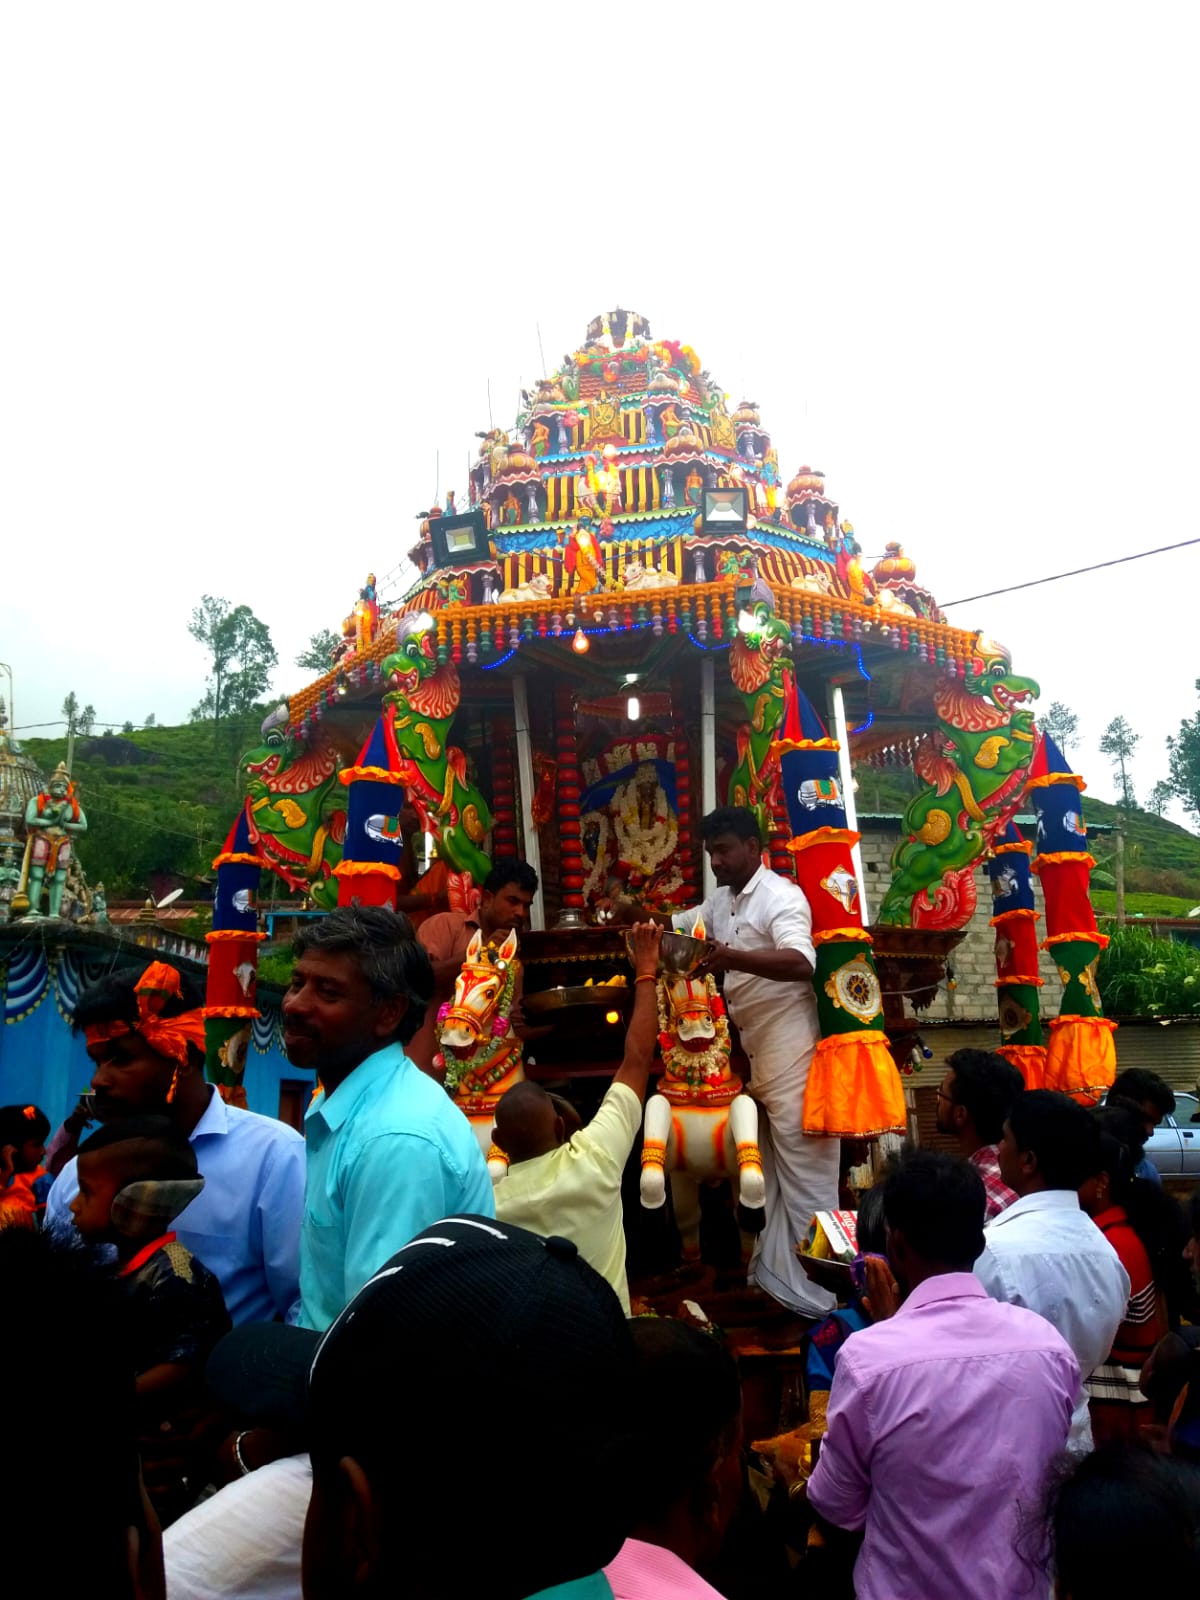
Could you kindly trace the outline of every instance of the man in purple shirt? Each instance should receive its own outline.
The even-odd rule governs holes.
[[[896,1595],[951,1600],[973,1593],[995,1600],[1026,1600],[1049,1587],[1032,1527],[1047,1467],[1064,1446],[1080,1375],[1077,1361],[1063,1338],[1039,1315],[990,1299],[970,1269],[983,1248],[984,1187],[978,1173],[964,1161],[934,1152],[915,1152],[885,1181],[884,1204],[889,1260],[904,1298],[895,1313],[852,1335],[842,1348],[831,1391],[826,1434],[807,1497],[829,1542],[858,1548],[853,1580],[858,1600],[893,1600]]]

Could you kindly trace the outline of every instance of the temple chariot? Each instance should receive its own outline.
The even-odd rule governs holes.
[[[1112,1077],[1113,1046],[1093,978],[1100,942],[1086,894],[1089,861],[1077,779],[1034,722],[1038,687],[983,630],[952,626],[898,543],[870,561],[818,467],[785,467],[755,401],[729,398],[690,345],[653,336],[646,318],[620,309],[594,318],[580,347],[524,394],[512,428],[481,431],[466,484],[420,514],[408,588],[382,603],[372,575],[344,623],[341,651],[328,672],[278,705],[245,760],[246,802],[222,854],[210,965],[210,1070],[222,1082],[231,1039],[252,1014],[258,872],[271,869],[318,908],[352,900],[393,903],[402,877],[402,807],[413,805],[438,857],[433,868],[443,903],[469,908],[494,856],[521,855],[537,868],[541,886],[521,948],[526,996],[575,996],[545,1005],[557,1024],[526,1066],[549,1077],[608,1073],[621,1055],[620,996],[582,997],[624,971],[624,948],[612,909],[627,895],[665,911],[701,903],[709,886],[698,823],[717,804],[747,805],[759,812],[773,869],[796,875],[798,830],[829,815],[846,849],[821,886],[845,911],[831,938],[861,934],[875,992],[864,997],[903,1061],[913,1020],[898,996],[935,977],[991,880],[997,933],[998,1039],[1030,1080],[1090,1094]],[[855,840],[854,766],[912,767],[918,778],[884,893],[871,904]],[[825,757],[793,783],[784,774],[785,719],[796,702],[806,706],[805,744]],[[1045,1023],[1036,947],[1049,938],[1065,989],[1058,1016]],[[1047,921],[1037,925],[1030,868],[1041,871]],[[1033,806],[1038,836],[1026,838],[1012,819]]]

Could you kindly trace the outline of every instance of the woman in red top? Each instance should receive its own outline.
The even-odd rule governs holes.
[[[1153,1186],[1133,1175],[1142,1155],[1142,1128],[1135,1118],[1120,1108],[1100,1108],[1094,1113],[1101,1127],[1101,1167],[1079,1190],[1080,1203],[1113,1246],[1130,1279],[1130,1297],[1109,1356],[1086,1381],[1093,1435],[1097,1447],[1112,1440],[1136,1440],[1142,1429],[1153,1422],[1152,1410],[1139,1388],[1142,1367],[1167,1328],[1165,1298],[1157,1284],[1152,1262],[1161,1255],[1160,1211],[1145,1191]]]

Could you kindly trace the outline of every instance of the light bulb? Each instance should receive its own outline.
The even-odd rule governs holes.
[[[638,697],[634,695],[629,695],[627,703],[627,719],[634,722],[640,718],[640,702]]]
[[[582,629],[578,628],[572,640],[572,647],[574,651],[580,654],[586,653],[590,647],[590,641]]]
[[[618,1011],[614,1010],[609,1010],[604,1017],[607,1024],[614,1025],[620,1020],[620,1015]]]

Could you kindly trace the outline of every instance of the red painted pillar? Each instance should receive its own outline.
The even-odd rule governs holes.
[[[580,820],[581,778],[578,763],[573,694],[569,686],[559,685],[556,690],[555,715],[557,770],[557,814],[559,827],[561,899],[564,912],[582,913],[584,905],[583,886],[585,881]]]

